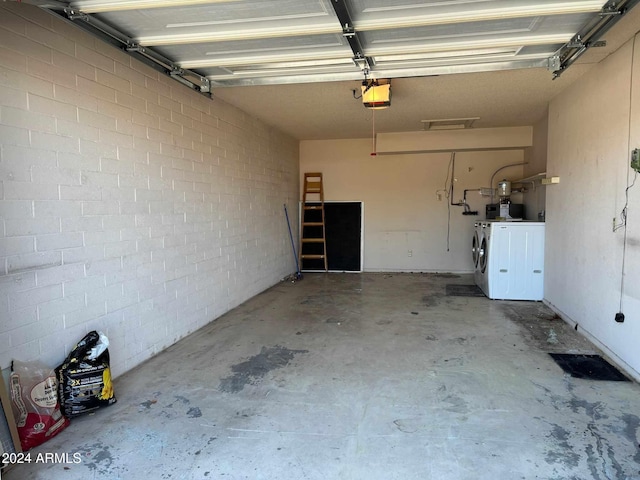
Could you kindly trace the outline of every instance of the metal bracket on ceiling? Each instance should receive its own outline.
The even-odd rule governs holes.
[[[347,24],[342,27],[344,37],[349,38],[355,36],[355,29],[351,26]]]
[[[548,58],[548,70],[552,72],[558,71],[561,67],[561,64],[560,57],[557,55],[553,56]]]
[[[553,57],[549,58],[549,68],[553,73],[553,79],[557,78],[581,56],[590,48],[606,46],[606,41],[599,39],[628,12],[628,11],[640,2],[640,0],[609,0],[602,8],[599,14],[589,22],[568,42],[558,50],[557,54]],[[555,58],[556,56],[559,59],[559,65]]]
[[[353,63],[363,71],[369,72],[375,63],[373,58],[365,55],[363,47],[357,32],[354,26],[345,1],[343,0],[332,0],[332,5],[340,23],[343,35],[347,41],[353,53]]]
[[[189,70],[184,69],[178,66],[173,65],[169,75],[174,79],[192,88],[196,85],[201,93],[207,93],[211,92],[211,84],[209,79]]]
[[[601,40],[584,43],[579,35],[578,35],[564,46],[567,48],[572,48],[579,49],[584,47],[589,48],[598,48],[606,46],[607,43],[606,40]]]
[[[611,1],[603,6],[599,15],[602,17],[611,15],[615,16],[623,14],[616,1]]]
[[[78,10],[66,3],[54,0],[41,1],[37,0],[26,0],[26,3],[31,3],[67,20],[104,41],[122,50],[192,89],[207,96],[211,96],[211,81],[196,72],[182,68],[170,60],[151,49],[140,45],[133,39],[115,28],[92,15]]]
[[[371,66],[369,59],[365,57],[353,57],[352,60],[357,67],[362,71],[365,76],[365,77],[369,75]]]
[[[578,34],[564,46],[567,48],[581,48],[585,45],[582,41],[581,35]]]

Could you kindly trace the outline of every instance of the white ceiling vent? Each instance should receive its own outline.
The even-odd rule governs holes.
[[[480,119],[480,117],[469,117],[467,118],[437,119],[429,120],[421,120],[424,130],[439,130],[462,129],[471,128],[474,122]]]

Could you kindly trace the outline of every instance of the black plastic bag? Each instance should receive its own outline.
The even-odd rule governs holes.
[[[62,364],[55,370],[58,381],[59,396],[62,413],[69,418],[91,412],[116,402],[111,378],[108,347],[109,343],[107,338],[104,334],[93,331],[85,336],[73,349]]]

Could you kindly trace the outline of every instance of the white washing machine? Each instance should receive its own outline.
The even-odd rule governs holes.
[[[543,299],[544,287],[544,222],[508,222],[494,221],[483,223],[479,250],[476,283],[489,299],[518,300],[531,300],[538,301]]]

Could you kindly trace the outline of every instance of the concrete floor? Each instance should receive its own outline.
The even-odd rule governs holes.
[[[576,379],[564,374],[546,352],[597,353],[595,348],[540,303],[491,301],[485,298],[445,296],[445,284],[472,284],[472,276],[421,274],[308,274],[298,283],[284,282],[258,296],[115,381],[118,403],[94,414],[73,420],[64,432],[31,452],[81,453],[81,464],[24,464],[3,475],[5,479],[87,480],[92,479],[333,479],[348,480],[403,479],[640,479],[640,386],[633,382],[607,382]]]

